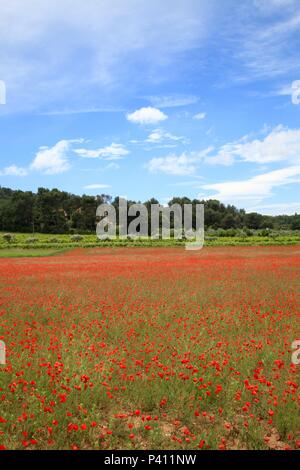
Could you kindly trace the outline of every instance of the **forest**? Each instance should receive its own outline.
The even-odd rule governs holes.
[[[56,189],[38,188],[37,192],[15,190],[8,188],[0,187],[0,231],[32,233],[67,234],[79,233],[86,234],[95,232],[96,216],[96,209],[100,203],[108,203],[114,205],[117,210],[119,203],[119,197],[113,198],[109,195],[103,194],[95,196],[87,195],[77,195]],[[218,229],[269,230],[300,230],[300,214],[272,216],[264,215],[254,212],[248,213],[243,209],[239,209],[232,205],[226,205],[217,200],[192,200],[187,197],[175,197],[169,201],[169,206],[176,203],[180,205],[187,204],[195,205],[203,203],[205,207],[205,228]],[[157,199],[153,198],[147,201],[128,201],[128,207],[133,204],[143,202],[149,209],[152,204],[158,204]]]

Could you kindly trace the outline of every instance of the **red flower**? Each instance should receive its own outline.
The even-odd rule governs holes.
[[[198,448],[202,449],[205,444],[205,442],[202,438],[202,441],[201,439],[198,445]]]

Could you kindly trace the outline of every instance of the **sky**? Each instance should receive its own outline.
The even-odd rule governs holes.
[[[124,196],[130,200],[143,201],[155,196],[163,205],[174,196],[205,199],[214,198],[237,207],[266,214],[294,214],[300,210],[300,0],[292,0],[163,0],[0,0],[0,186],[35,191],[39,187],[56,188],[77,194]]]

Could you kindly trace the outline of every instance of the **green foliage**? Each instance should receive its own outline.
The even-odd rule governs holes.
[[[38,239],[35,237],[30,237],[26,239],[26,243],[30,244],[34,244],[38,242]]]
[[[78,234],[75,234],[70,237],[71,239],[71,241],[75,242],[79,242],[83,240],[83,236],[82,236]]]
[[[60,243],[60,242],[59,238],[55,237],[51,237],[49,240],[49,242],[50,244],[55,243]]]
[[[112,201],[110,196],[103,194],[95,197],[86,195],[79,196],[56,189],[39,188],[37,192],[23,191],[0,187],[0,232],[52,234],[56,236],[48,241],[54,245],[57,234],[82,235],[95,234],[96,222],[96,209],[100,203],[110,203],[116,208],[118,224],[118,214],[119,196]],[[300,231],[300,215],[296,214],[292,216],[283,215],[274,217],[266,216],[256,213],[247,213],[242,209],[238,209],[232,205],[225,205],[217,200],[192,200],[186,197],[174,197],[168,205],[179,204],[182,208],[184,204],[193,204],[193,226],[196,226],[196,204],[205,204],[205,228],[210,237],[221,237],[244,238],[256,235],[274,238],[274,232],[291,231]],[[152,204],[158,204],[157,200],[153,198],[144,203],[148,210],[148,216],[149,236],[151,228],[151,213],[150,209]],[[136,201],[128,201],[128,206],[136,203]],[[171,215],[171,229],[175,228]],[[73,241],[78,243],[83,239],[74,239]],[[13,243],[13,240],[7,241],[7,243]],[[128,223],[133,219],[129,217]],[[131,244],[137,242],[130,240]]]
[[[7,243],[11,243],[14,239],[14,236],[13,235],[9,233],[6,233],[2,235],[3,240]]]
[[[27,251],[30,249],[38,250],[53,249],[57,250],[73,248],[116,247],[172,247],[176,246],[184,248],[186,240],[179,240],[171,238],[163,240],[159,239],[144,238],[124,239],[117,238],[113,240],[101,240],[97,238],[95,234],[74,235],[60,234],[50,237],[46,234],[39,233],[34,237],[30,237],[25,233],[12,234],[13,238],[12,242],[8,243],[3,237],[4,233],[0,235],[0,251],[7,249],[11,250],[18,249],[23,249]],[[248,236],[245,230],[239,229],[223,229],[215,230],[211,228],[205,232],[205,241],[204,246],[244,246],[285,245],[300,244],[300,231],[279,231],[269,230],[267,236],[264,230],[256,230],[246,231],[250,234]]]

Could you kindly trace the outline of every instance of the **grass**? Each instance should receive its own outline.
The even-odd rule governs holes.
[[[41,257],[52,256],[64,253],[67,249],[59,249],[61,250],[56,249],[42,248],[44,249],[34,248],[26,248],[28,249],[20,248],[1,248],[0,251],[0,258],[9,258],[32,257]]]

